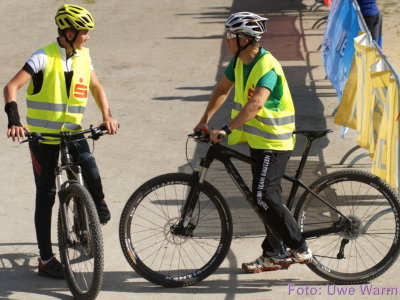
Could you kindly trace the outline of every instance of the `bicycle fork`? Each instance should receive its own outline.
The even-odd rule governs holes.
[[[171,228],[172,233],[174,234],[186,236],[192,236],[193,232],[197,225],[191,222],[190,222],[192,218],[194,210],[198,202],[200,193],[199,184],[203,184],[208,168],[201,165],[198,170],[193,172],[192,181],[192,185],[189,192],[181,213],[181,217],[179,222],[177,225],[173,225]]]
[[[56,186],[58,191],[58,195],[60,202],[60,210],[61,220],[63,225],[62,228],[66,241],[69,246],[74,246],[77,242],[77,238],[73,236],[73,232],[75,235],[79,235],[81,231],[87,230],[89,227],[88,221],[87,214],[86,210],[80,205],[76,202],[77,207],[75,207],[74,216],[80,220],[77,222],[74,220],[72,225],[68,219],[68,213],[67,208],[68,204],[65,192],[66,188],[66,185],[72,182],[76,182],[81,185],[83,185],[83,180],[80,167],[78,166],[72,166],[67,170],[68,174],[68,181],[63,182],[62,173],[65,167],[59,166],[56,169]],[[82,227],[84,228],[77,228]]]
[[[63,184],[62,173],[62,168],[63,167],[59,166],[56,169],[56,185],[60,202],[60,215],[61,217],[63,234],[66,238],[68,243],[70,239],[69,234],[68,228],[70,228],[67,217],[67,206],[65,194],[65,185]]]

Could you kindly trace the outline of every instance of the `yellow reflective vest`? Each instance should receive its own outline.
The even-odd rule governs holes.
[[[247,122],[241,127],[232,131],[228,138],[228,144],[233,145],[242,142],[247,142],[251,148],[257,149],[286,150],[293,150],[295,142],[295,138],[293,132],[295,129],[295,111],[290,92],[281,65],[271,54],[267,52],[255,64],[250,73],[245,86],[244,85],[243,62],[238,58],[235,70],[235,91],[234,102],[231,114],[231,119],[234,119],[252,96],[258,82],[265,74],[271,70],[275,70],[282,87],[282,95],[276,108],[270,109],[265,106],[261,108],[255,117]]]
[[[46,67],[43,78],[43,84],[41,90],[37,93],[33,95],[33,82],[32,79],[27,90],[26,100],[27,102],[27,126],[32,132],[49,133],[58,133],[62,131],[67,131],[76,132],[81,130],[81,124],[88,97],[90,80],[90,62],[89,51],[86,47],[77,51],[77,55],[73,56],[72,68],[73,74],[69,94],[69,98],[67,92],[64,71],[62,66],[62,62],[59,50],[58,43],[55,42],[44,47],[43,48],[47,56]],[[51,142],[53,145],[57,142]]]

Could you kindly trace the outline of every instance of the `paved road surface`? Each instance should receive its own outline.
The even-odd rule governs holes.
[[[121,122],[121,128],[116,136],[102,138],[96,145],[95,154],[102,174],[106,196],[112,212],[112,220],[103,230],[105,245],[105,276],[104,285],[98,299],[188,299],[266,299],[287,297],[293,299],[305,299],[301,293],[308,286],[315,287],[316,296],[308,295],[306,299],[321,299],[334,292],[333,287],[312,272],[306,266],[294,265],[287,271],[249,275],[243,274],[239,268],[242,262],[252,260],[259,255],[262,230],[247,204],[243,204],[239,193],[229,179],[222,176],[221,165],[215,165],[208,176],[232,204],[235,236],[230,253],[219,270],[197,286],[179,289],[165,289],[147,282],[132,271],[126,262],[119,247],[118,232],[119,216],[128,197],[144,181],[163,172],[189,171],[185,157],[186,136],[200,118],[212,89],[229,60],[223,40],[223,22],[232,11],[252,11],[269,17],[268,30],[263,43],[283,64],[295,100],[298,129],[334,129],[334,133],[318,142],[306,173],[306,181],[310,182],[314,178],[329,171],[324,165],[336,163],[354,144],[353,134],[346,140],[340,140],[340,129],[332,123],[332,113],[337,104],[337,98],[331,85],[325,78],[318,47],[322,39],[323,29],[311,30],[312,25],[324,12],[308,13],[305,5],[313,4],[313,0],[299,1],[290,0],[272,1],[252,0],[240,1],[184,0],[180,1],[164,0],[137,1],[127,0],[90,0],[76,2],[87,7],[94,15],[96,26],[89,43],[94,66],[107,92],[114,116]],[[0,117],[4,135],[0,142],[0,189],[1,193],[0,226],[0,299],[72,299],[65,282],[41,278],[36,274],[37,250],[33,221],[34,201],[34,185],[27,144],[19,145],[5,138],[6,119],[4,112]],[[21,67],[34,50],[55,40],[56,32],[53,17],[62,0],[1,0],[0,5],[0,53],[0,86],[4,85]],[[372,283],[377,286],[399,286],[399,263]],[[100,123],[101,117],[92,100],[85,118],[85,125]],[[215,127],[226,123],[230,109],[228,103],[212,122]],[[190,142],[189,157],[197,157],[205,150]],[[300,138],[292,160],[298,160],[303,142]],[[24,91],[19,96],[21,114],[24,113]],[[354,299],[361,299],[359,287],[355,286]],[[289,293],[288,284],[294,284],[298,287]],[[56,229],[52,241],[56,242]]]

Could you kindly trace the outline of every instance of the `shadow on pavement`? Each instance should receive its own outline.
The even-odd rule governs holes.
[[[288,277],[278,280],[266,280],[264,277],[257,279],[257,274],[245,274],[237,267],[238,263],[236,258],[231,250],[227,255],[228,266],[221,267],[212,275],[201,282],[194,286],[183,288],[165,288],[146,281],[133,271],[109,272],[104,272],[104,277],[103,286],[101,292],[113,292],[139,294],[159,293],[168,294],[189,294],[201,293],[224,294],[226,299],[233,299],[236,294],[247,294],[265,292],[272,292],[275,287],[287,286],[289,282],[295,284],[304,286],[309,285],[325,285],[327,281],[306,281],[291,277],[289,272],[285,273]],[[50,296],[59,299],[73,299],[73,298],[65,281],[41,277],[37,275],[37,264],[36,243],[4,243],[0,245],[1,252],[0,257],[1,268],[0,271],[0,299],[8,299],[15,293],[19,293]],[[219,276],[221,275],[227,275],[226,279],[213,280],[213,276]],[[248,277],[243,280],[243,276]]]
[[[230,266],[220,268],[212,275],[194,286],[179,288],[164,288],[142,280],[136,273],[116,272],[118,273],[106,273],[105,283],[102,291],[115,290],[125,291],[127,292],[131,291],[137,294],[159,293],[168,294],[194,294],[198,293],[205,294],[218,294],[225,295],[225,299],[234,299],[235,295],[267,292],[268,293],[273,292],[275,287],[288,286],[288,283],[295,284],[300,286],[321,285],[326,285],[326,281],[322,280],[311,280],[307,281],[296,278],[290,277],[290,273],[286,272],[288,277],[281,279],[267,280],[259,274],[243,274],[243,271],[237,267],[237,260],[233,253],[229,252],[227,258]],[[228,279],[223,279],[213,280],[213,276],[219,275],[228,275]],[[244,275],[249,278],[242,279]],[[135,282],[138,278],[141,282]],[[257,279],[256,277],[262,277]]]
[[[68,295],[69,291],[68,287],[65,281],[52,279],[38,276],[37,271],[37,262],[38,252],[36,243],[0,243],[0,299],[8,299],[14,293],[27,293],[39,295],[44,295],[54,297],[58,299],[73,299],[72,295]]]

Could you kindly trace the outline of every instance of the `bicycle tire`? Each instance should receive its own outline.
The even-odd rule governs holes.
[[[100,221],[92,198],[89,192],[83,187],[76,183],[71,183],[61,194],[66,204],[67,212],[67,219],[69,236],[69,240],[65,233],[66,224],[63,222],[61,209],[59,210],[58,225],[58,235],[60,256],[63,267],[65,277],[69,287],[75,299],[84,300],[90,300],[96,298],[101,288],[103,280],[103,267],[104,263],[103,244]]]
[[[186,200],[187,193],[192,185],[193,177],[187,174],[179,173],[172,173],[158,176],[141,185],[131,196],[125,206],[120,219],[119,231],[121,247],[128,262],[137,273],[149,281],[165,287],[179,287],[193,285],[204,279],[213,273],[223,261],[227,254],[232,240],[232,218],[224,197],[207,181],[199,185],[200,192],[197,204],[190,222],[196,225],[191,236],[182,236],[172,233],[172,226],[178,223],[181,210]]]
[[[378,177],[368,172],[357,170],[341,170],[329,174],[317,180],[311,185],[310,189],[334,206],[352,220],[353,228],[337,233],[321,236],[306,240],[314,256],[313,264],[308,264],[309,268],[320,276],[334,283],[341,284],[359,284],[368,282],[384,273],[392,266],[399,254],[400,249],[399,240],[400,209],[399,198],[390,186]],[[302,231],[321,228],[339,220],[338,214],[321,202],[307,190],[298,201],[294,216]]]

